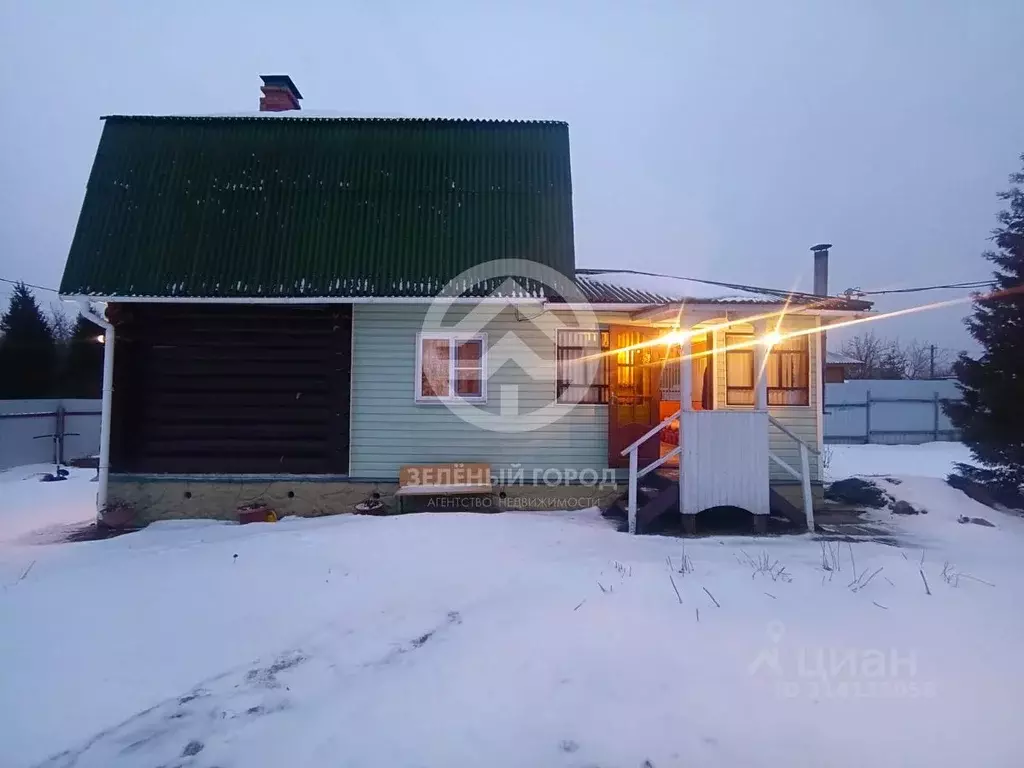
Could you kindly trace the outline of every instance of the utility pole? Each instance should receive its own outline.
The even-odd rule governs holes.
[[[936,348],[934,344],[930,344],[930,373],[929,378],[934,380],[935,376],[935,354]]]

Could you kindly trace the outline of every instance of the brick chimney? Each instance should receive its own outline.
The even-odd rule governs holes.
[[[291,79],[288,75],[260,75],[263,82],[260,90],[263,94],[259,102],[259,111],[264,112],[280,112],[294,110],[300,110],[299,100],[303,98]]]

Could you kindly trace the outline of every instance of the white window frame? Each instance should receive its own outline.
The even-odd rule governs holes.
[[[487,403],[488,350],[487,333],[443,332],[421,332],[416,334],[416,345],[414,379],[415,402],[421,404],[464,402],[469,403]],[[451,394],[447,396],[424,395],[422,391],[423,340],[444,340],[449,342],[449,382]],[[481,344],[481,361],[480,396],[464,396],[456,394],[456,379],[455,372],[456,366],[455,343],[478,340]]]
[[[807,385],[806,389],[808,402],[804,404],[771,404],[769,393],[772,388],[768,387],[766,392],[767,406],[770,410],[781,409],[805,409],[817,408],[815,386],[815,368],[814,347],[807,335],[803,335],[807,348]],[[728,363],[729,345],[728,336],[749,336],[752,341],[755,335],[740,331],[730,331],[726,330],[723,340],[725,348],[722,353],[725,360],[726,408],[737,409],[754,408],[755,404],[739,403],[729,403],[728,398],[729,388]],[[756,403],[756,391],[759,384],[759,374],[756,368],[757,360],[757,355],[753,353],[753,388],[754,398]],[[774,346],[766,352],[765,367],[771,363],[771,355],[776,352]],[[762,374],[766,379],[768,374],[766,369]]]

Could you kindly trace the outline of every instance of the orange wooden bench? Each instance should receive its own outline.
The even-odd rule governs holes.
[[[403,503],[404,497],[415,496],[478,495],[490,494],[493,490],[491,480],[489,463],[449,463],[443,464],[409,465],[400,468],[398,489],[395,494],[399,501],[399,511],[404,511]]]

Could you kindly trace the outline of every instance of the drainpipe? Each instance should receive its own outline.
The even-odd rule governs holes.
[[[833,246],[827,243],[823,243],[811,247],[814,261],[813,294],[822,297],[828,297],[828,283],[829,249]],[[819,363],[821,383],[820,391],[824,394],[825,390],[825,370],[827,362],[827,350],[826,335],[823,330],[820,334],[820,345],[821,353]],[[819,410],[824,414],[824,396],[819,404]]]
[[[96,312],[88,302],[80,302],[82,315],[104,329],[104,360],[102,380],[102,397],[99,464],[98,468],[97,517],[100,522],[107,505],[109,468],[111,409],[112,401],[115,328],[103,315]]]

